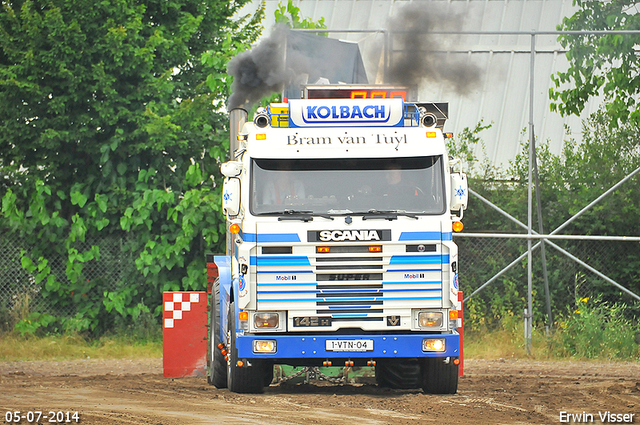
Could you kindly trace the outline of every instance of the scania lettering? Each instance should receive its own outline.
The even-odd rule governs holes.
[[[356,231],[352,231],[348,230],[342,231],[337,230],[335,231],[320,231],[320,240],[325,241],[342,241],[346,240],[353,241],[370,241],[375,240],[379,242],[380,238],[377,232],[373,230],[368,231],[366,230]]]
[[[222,206],[227,222],[227,253],[208,257],[208,268],[218,271],[210,289],[208,380],[213,385],[236,392],[260,392],[272,381],[274,365],[301,367],[353,366],[374,368],[378,385],[393,388],[422,388],[425,393],[456,393],[462,358],[461,327],[461,293],[458,289],[458,249],[452,239],[453,222],[460,222],[467,203],[467,179],[448,156],[443,128],[449,110],[446,103],[404,101],[406,89],[384,88],[390,93],[402,93],[402,97],[382,99],[363,98],[362,93],[387,93],[372,87],[347,86],[351,93],[339,86],[327,86],[326,93],[338,94],[334,100],[323,95],[323,87],[305,88],[304,93],[312,93],[318,98],[293,100],[258,109],[251,122],[243,109],[231,110],[231,160],[220,166],[224,179]]]

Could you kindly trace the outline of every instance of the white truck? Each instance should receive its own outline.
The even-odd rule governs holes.
[[[447,113],[447,104],[406,102],[407,90],[387,87],[338,86],[305,87],[302,98],[259,109],[250,123],[244,110],[232,110],[232,160],[221,165],[224,182],[222,200],[228,226],[226,255],[212,256],[217,270],[211,291],[208,366],[208,383],[237,392],[260,392],[272,381],[275,364],[298,366],[374,366],[378,385],[394,388],[421,388],[428,393],[456,393],[461,355],[457,247],[452,240],[452,230],[461,230],[462,211],[466,208],[468,193],[466,175],[452,170],[442,129]]]

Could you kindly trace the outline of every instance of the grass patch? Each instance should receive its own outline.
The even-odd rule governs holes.
[[[524,328],[523,323],[517,323],[512,317],[508,320],[503,320],[502,327],[493,330],[475,331],[469,331],[464,333],[464,355],[466,358],[479,359],[525,359],[548,360],[550,357],[548,348],[549,340],[544,334],[544,332],[534,328],[532,340],[532,354],[527,354],[525,349]]]
[[[623,304],[612,304],[584,298],[577,301],[577,308],[559,317],[554,330],[548,336],[543,328],[534,328],[532,336],[532,354],[525,353],[524,323],[520,318],[513,316],[503,317],[499,326],[490,330],[466,329],[464,336],[464,355],[468,358],[482,358],[486,359],[513,358],[544,360],[574,359],[580,360],[633,361],[640,361],[640,328],[637,321],[628,319],[628,307]]]
[[[576,308],[557,318],[555,330],[548,336],[543,328],[534,328],[532,338],[532,354],[527,354],[525,350],[523,320],[516,316],[507,316],[502,318],[499,326],[489,329],[466,328],[464,336],[464,356],[471,359],[508,359],[559,360],[564,359],[618,361],[640,361],[640,327],[637,320],[632,320],[629,308],[622,304],[612,304],[584,298],[576,301]],[[0,361],[96,359],[137,359],[162,357],[162,327],[150,318],[127,326],[121,325],[117,334],[93,339],[74,334],[36,336],[32,334],[22,335],[17,332],[0,334]]]
[[[51,360],[96,359],[131,359],[162,358],[162,327],[157,319],[150,312],[142,312],[134,322],[118,319],[111,325],[109,333],[98,336],[93,335],[89,332],[77,333],[69,331],[62,333],[49,329],[48,325],[27,327],[30,322],[26,321],[24,327],[16,326],[12,332],[0,333],[0,361]]]
[[[0,340],[0,361],[49,360],[98,359],[129,359],[158,358],[162,357],[162,339],[150,339],[138,341],[126,336],[107,336],[94,340],[88,340],[79,335],[52,335],[41,337],[23,336],[12,334],[3,334]]]

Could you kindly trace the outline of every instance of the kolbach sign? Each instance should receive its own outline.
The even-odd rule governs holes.
[[[355,127],[374,127],[378,126],[389,127],[402,126],[404,119],[404,104],[401,98],[392,99],[339,99],[289,100],[289,107],[290,127],[334,127],[338,126]]]

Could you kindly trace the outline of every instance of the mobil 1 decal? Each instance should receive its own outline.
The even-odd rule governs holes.
[[[366,242],[391,241],[391,230],[360,229],[358,230],[348,229],[350,230],[318,230],[308,231],[308,242]]]

